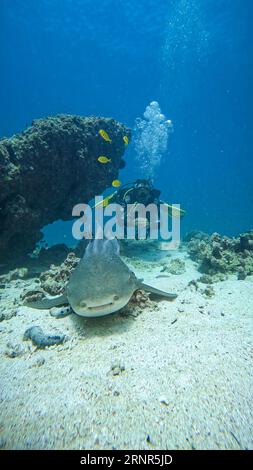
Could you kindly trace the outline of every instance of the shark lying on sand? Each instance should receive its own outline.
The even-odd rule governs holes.
[[[163,291],[143,283],[142,280],[138,280],[135,275],[122,260],[119,255],[119,245],[116,239],[110,240],[100,239],[96,239],[89,243],[83,257],[71,275],[64,294],[53,298],[47,298],[33,302],[27,302],[25,305],[41,309],[46,309],[66,304],[69,304],[74,312],[79,315],[85,317],[95,317],[107,315],[122,309],[129,301],[136,290],[143,290],[171,299],[175,299],[177,295]]]

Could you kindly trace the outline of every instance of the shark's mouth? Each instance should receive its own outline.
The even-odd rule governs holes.
[[[113,305],[113,302],[112,302],[105,304],[96,306],[92,306],[88,307],[88,310],[94,310],[92,311],[100,310],[102,309]]]
[[[81,305],[79,304],[76,309],[73,306],[73,310],[79,315],[85,317],[93,317],[104,316],[115,312],[119,310],[125,306],[129,300],[128,296],[121,296],[123,297],[116,300],[112,299],[111,302],[104,303],[99,305],[100,304],[94,305],[87,305],[89,304]]]

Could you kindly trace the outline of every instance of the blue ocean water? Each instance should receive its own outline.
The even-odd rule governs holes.
[[[252,99],[252,21],[253,5],[251,0],[28,0],[0,0],[0,50],[1,72],[0,103],[0,136],[9,136],[24,129],[33,119],[60,113],[111,116],[133,128],[136,117],[141,117],[147,105],[152,101],[158,101],[164,115],[173,121],[174,131],[170,138],[168,147],[155,174],[155,186],[162,190],[162,199],[179,204],[188,212],[182,223],[183,232],[195,229],[233,235],[252,227],[253,188]],[[121,182],[126,183],[141,175],[136,159],[134,147],[130,145],[126,153],[127,166],[120,173]],[[51,240],[59,241],[63,234],[70,236],[70,226],[57,226],[50,230]]]

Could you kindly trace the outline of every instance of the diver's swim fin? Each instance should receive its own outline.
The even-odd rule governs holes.
[[[24,305],[28,307],[40,309],[48,309],[59,306],[63,305],[68,304],[68,300],[66,295],[64,294],[63,294],[53,298],[48,298],[46,297],[40,300],[28,302],[30,301],[25,301]]]
[[[168,210],[168,214],[171,218],[173,216],[177,217],[181,217],[180,218],[184,216],[186,212],[186,211],[180,208],[180,209],[163,201],[159,201],[163,204],[167,206]]]
[[[140,285],[140,289],[142,289],[149,292],[153,294],[155,294],[159,296],[165,297],[172,300],[176,298],[177,298],[177,294],[169,293],[167,292],[141,282]]]

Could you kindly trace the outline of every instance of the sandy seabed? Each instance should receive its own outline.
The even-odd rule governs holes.
[[[161,272],[161,263],[153,256],[144,260],[128,259],[129,264],[138,276],[162,289],[178,293],[178,297],[174,302],[155,299],[136,315],[133,311],[123,315],[119,313],[96,319],[84,319],[73,314],[60,319],[52,317],[49,310],[37,310],[22,306],[19,297],[24,288],[33,286],[34,280],[11,281],[1,293],[1,302],[7,309],[14,299],[18,299],[17,315],[0,323],[1,347],[0,443],[2,449],[226,449],[253,449],[253,277],[239,282],[233,275],[227,280],[213,285],[215,295],[209,299],[203,293],[205,285],[196,290],[189,282],[200,277],[195,265],[183,251],[172,256],[186,260],[185,274],[156,278]],[[47,333],[65,333],[69,339],[63,344],[40,350],[22,338],[26,329],[37,324]],[[17,357],[9,357],[6,353],[7,344],[17,346],[21,352]]]

